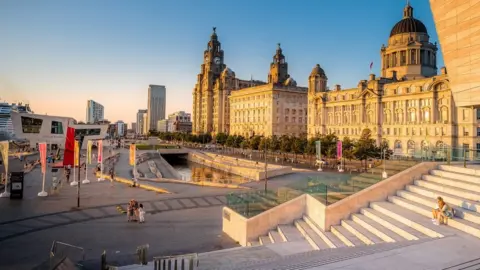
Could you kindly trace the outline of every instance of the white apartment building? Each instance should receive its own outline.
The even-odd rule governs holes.
[[[135,130],[136,134],[146,134],[145,130],[146,124],[145,126],[146,122],[147,110],[143,109],[139,109],[136,116],[136,126]]]
[[[86,115],[86,122],[87,124],[91,124],[104,120],[104,106],[99,103],[92,100],[88,100],[87,102]]]

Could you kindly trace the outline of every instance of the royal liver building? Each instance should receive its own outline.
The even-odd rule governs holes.
[[[320,134],[334,133],[341,137],[359,138],[363,129],[369,129],[378,143],[385,142],[399,155],[416,156],[426,152],[441,156],[445,155],[444,146],[459,148],[480,149],[480,143],[477,138],[479,131],[477,127],[480,115],[474,107],[457,107],[452,97],[446,68],[441,68],[439,75],[437,69],[437,44],[431,42],[426,28],[421,21],[414,18],[413,8],[408,4],[403,11],[403,17],[391,30],[387,46],[382,45],[380,52],[381,56],[381,77],[371,74],[368,80],[361,80],[355,88],[343,89],[338,84],[331,89],[327,89],[327,77],[325,72],[318,64],[312,71],[309,77],[308,110],[308,133],[310,137]]]
[[[197,77],[197,82],[193,91],[193,109],[192,132],[195,134],[215,134],[221,132],[228,133],[230,124],[230,109],[228,99],[232,91],[252,86],[265,84],[265,82],[249,80],[241,80],[235,77],[235,73],[226,66],[224,62],[224,52],[221,47],[215,28],[214,28],[203,56],[204,61],[201,66],[201,70]]]

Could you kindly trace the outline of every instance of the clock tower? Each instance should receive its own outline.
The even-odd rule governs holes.
[[[224,59],[224,52],[221,48],[221,44],[218,40],[218,37],[216,31],[216,27],[213,27],[213,31],[207,48],[204,52],[204,63],[207,70],[210,71],[216,75],[217,78],[225,68]]]

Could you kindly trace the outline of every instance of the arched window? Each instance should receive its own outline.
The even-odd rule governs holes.
[[[449,121],[449,113],[448,108],[444,106],[440,110],[441,121],[444,122],[444,123]]]
[[[430,109],[424,109],[423,116],[423,121],[428,122],[430,122]]]
[[[394,148],[397,149],[402,149],[402,144],[400,140],[396,140],[395,143]]]

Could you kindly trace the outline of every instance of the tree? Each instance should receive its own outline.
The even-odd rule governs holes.
[[[249,148],[253,150],[258,150],[259,148],[260,140],[261,142],[261,137],[259,136],[253,136],[253,137],[249,139]]]
[[[378,155],[377,153],[378,158],[382,158],[385,153],[385,157],[384,157],[387,161],[393,155],[393,151],[389,148],[388,143],[385,139],[381,144],[377,151],[378,151]]]
[[[282,135],[280,139],[280,149],[283,153],[287,153],[290,152],[291,148],[291,144],[292,144],[290,137],[286,135]]]
[[[231,135],[229,135],[226,140],[225,143],[226,146],[229,147],[234,147],[235,145],[235,137]]]
[[[356,142],[348,137],[344,137],[342,143],[343,158],[348,160],[350,161],[355,158],[354,151],[354,147]]]
[[[355,157],[361,161],[365,160],[365,169],[367,169],[368,159],[376,157],[378,154],[378,149],[375,144],[375,140],[371,138],[371,131],[368,129],[364,129],[362,132],[361,138],[357,141],[354,152]]]
[[[295,160],[296,159],[296,155],[304,152],[305,148],[306,142],[307,141],[302,138],[300,138],[292,137],[291,140],[292,141],[291,146],[291,151],[294,155]]]
[[[227,134],[223,133],[217,133],[215,138],[216,142],[217,143],[221,145],[224,145],[226,142],[229,136]]]
[[[268,147],[270,151],[275,152],[279,150],[280,148],[280,142],[277,136],[275,135],[274,135],[270,138],[269,142]]]

